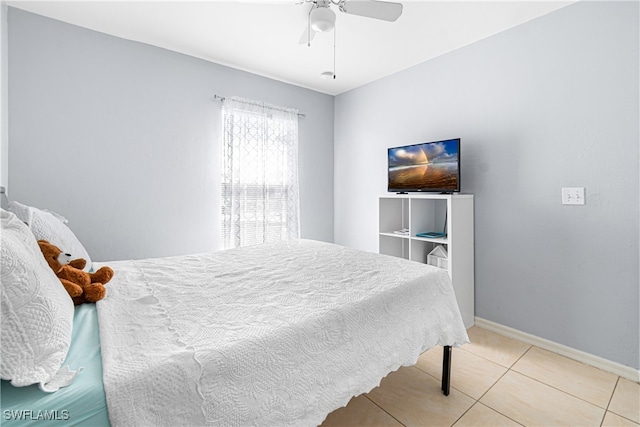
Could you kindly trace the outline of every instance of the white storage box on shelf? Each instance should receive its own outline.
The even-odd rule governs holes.
[[[437,245],[427,256],[427,264],[443,269],[448,270],[448,254],[445,248],[441,245]]]

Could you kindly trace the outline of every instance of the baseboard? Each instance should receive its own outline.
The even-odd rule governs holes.
[[[597,356],[570,347],[515,329],[481,318],[475,316],[475,326],[512,338],[525,342],[572,359],[620,376],[636,382],[640,382],[640,370]]]

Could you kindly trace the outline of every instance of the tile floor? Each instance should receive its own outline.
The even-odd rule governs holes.
[[[451,394],[447,397],[441,394],[440,385],[442,358],[442,347],[436,348],[422,354],[416,366],[402,368],[383,379],[380,386],[366,394],[353,398],[348,405],[329,414],[321,427],[346,426],[521,426],[640,426],[640,384],[525,343],[474,326],[468,331],[471,343],[453,351]]]

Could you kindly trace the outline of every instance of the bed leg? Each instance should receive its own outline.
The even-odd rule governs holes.
[[[442,390],[444,395],[448,396],[450,392],[450,385],[451,363],[452,346],[444,346],[443,356],[442,375]]]

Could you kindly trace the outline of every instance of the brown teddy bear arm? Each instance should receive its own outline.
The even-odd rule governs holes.
[[[98,270],[94,273],[90,274],[91,278],[91,283],[98,283],[105,284],[110,281],[114,274],[114,272],[111,268],[107,266],[103,266]]]
[[[68,280],[64,279],[60,279],[61,282],[67,292],[72,298],[80,296],[83,292],[83,288],[80,286]]]

